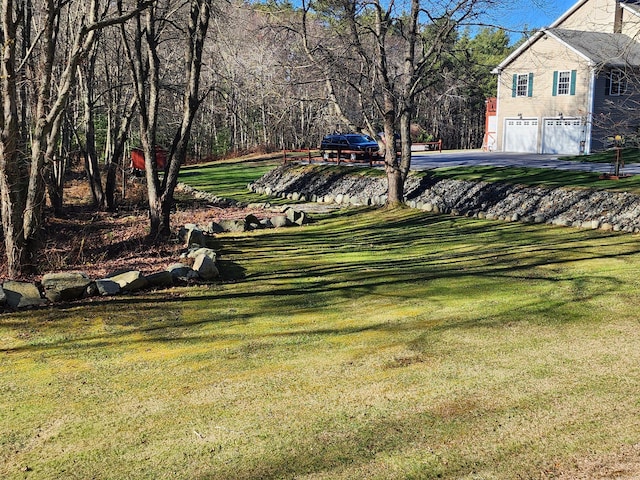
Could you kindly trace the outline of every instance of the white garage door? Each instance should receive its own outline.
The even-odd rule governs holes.
[[[584,137],[584,130],[581,119],[559,119],[545,119],[543,131],[542,153],[547,154],[558,154],[579,155],[581,149],[580,144]]]
[[[509,152],[523,152],[536,153],[538,142],[538,127],[539,123],[538,119],[519,119],[521,118],[512,119],[506,118],[505,122],[504,151]]]

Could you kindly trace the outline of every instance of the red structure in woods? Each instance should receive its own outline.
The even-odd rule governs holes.
[[[138,148],[133,148],[131,152],[131,167],[135,170],[145,171],[145,164],[144,155],[142,149]],[[155,146],[155,158],[158,170],[164,170],[166,163],[166,152],[161,146]]]

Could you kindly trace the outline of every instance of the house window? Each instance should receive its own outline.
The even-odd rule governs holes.
[[[528,74],[518,74],[517,78],[516,97],[523,97],[527,96],[528,92],[529,76]]]
[[[532,97],[533,87],[533,73],[528,73],[524,74],[513,74],[512,97]]]
[[[557,89],[558,95],[568,95],[570,92],[571,71],[561,71],[558,75],[558,80]]]
[[[576,80],[577,70],[573,70],[569,71],[553,71],[553,96],[562,95],[575,95],[576,87]]]
[[[623,71],[618,69],[615,69],[610,71],[607,77],[606,91],[606,95],[617,96],[621,95],[625,93],[627,88],[627,84],[626,77]]]

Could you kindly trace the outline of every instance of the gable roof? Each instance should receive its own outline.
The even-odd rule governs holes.
[[[498,73],[514,60],[523,51],[545,35],[553,38],[579,55],[593,66],[606,67],[640,66],[640,43],[625,34],[615,33],[593,32],[570,30],[555,28],[541,29],[528,41],[510,55],[494,69],[492,73]]]
[[[503,69],[523,52],[538,40],[544,35],[544,28],[537,31],[517,48],[500,63],[491,73],[498,73]],[[560,24],[571,15],[583,4],[588,0],[578,0],[573,6],[551,24],[549,28],[552,28]]]
[[[588,0],[579,0],[547,28],[538,30],[499,64],[491,73],[499,73],[524,51],[548,33],[559,41],[563,43],[594,64],[604,66],[640,65],[640,59],[636,57],[639,53],[629,51],[629,45],[633,42],[630,38],[621,34],[588,32],[574,32],[586,34],[581,38],[577,35],[572,35],[559,33],[555,36],[552,32],[557,32],[562,29],[556,28],[561,24]],[[640,0],[627,0],[620,2],[620,6],[639,16],[640,16]],[[588,33],[594,34],[591,40],[596,44],[590,45],[588,39]],[[614,52],[611,48],[612,44],[618,46],[618,50]],[[611,34],[612,38],[607,39],[603,36]],[[612,42],[608,46],[607,42]],[[599,47],[602,51],[598,52]]]
[[[544,31],[549,36],[559,41],[580,55],[595,66],[619,67],[640,65],[640,43],[626,35],[617,33],[589,32],[552,28]]]

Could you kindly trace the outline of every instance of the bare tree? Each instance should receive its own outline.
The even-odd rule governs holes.
[[[211,16],[212,4],[211,0],[191,0],[176,6],[170,1],[162,5],[157,4],[135,17],[133,31],[129,32],[123,25],[122,36],[131,66],[138,109],[139,134],[144,154],[150,222],[150,238],[161,238],[170,236],[170,212],[173,205],[173,196],[180,168],[186,158],[191,129],[198,107],[203,99],[200,95],[200,77],[204,44]],[[181,119],[173,138],[164,172],[159,171],[156,154],[161,88],[161,48],[164,35],[174,34],[171,28],[185,24],[170,17],[186,13],[186,28],[182,33],[186,42],[184,65],[183,104]]]
[[[31,259],[37,247],[37,241],[43,218],[46,179],[50,179],[51,161],[55,155],[64,112],[75,81],[78,66],[90,50],[98,31],[109,26],[125,21],[133,15],[133,11],[116,15],[110,14],[111,2],[96,0],[85,2],[66,0],[46,0],[34,19],[34,24],[40,25],[34,39],[26,37],[32,33],[22,22],[26,13],[26,3],[18,0],[3,0],[1,15],[4,50],[2,69],[3,133],[0,139],[0,186],[2,198],[2,223],[9,276],[18,276],[33,266]],[[33,114],[30,127],[30,152],[20,150],[19,145],[27,145],[26,141],[20,141],[19,114],[17,76],[24,73],[27,58],[21,58],[20,52],[28,56],[37,49],[38,55],[37,67],[29,80],[34,86],[33,98],[29,100]],[[59,58],[60,26],[62,21],[70,21],[74,23],[73,35],[63,58]],[[53,73],[58,64],[62,65],[55,84]],[[149,2],[139,2],[137,8],[145,8]]]

